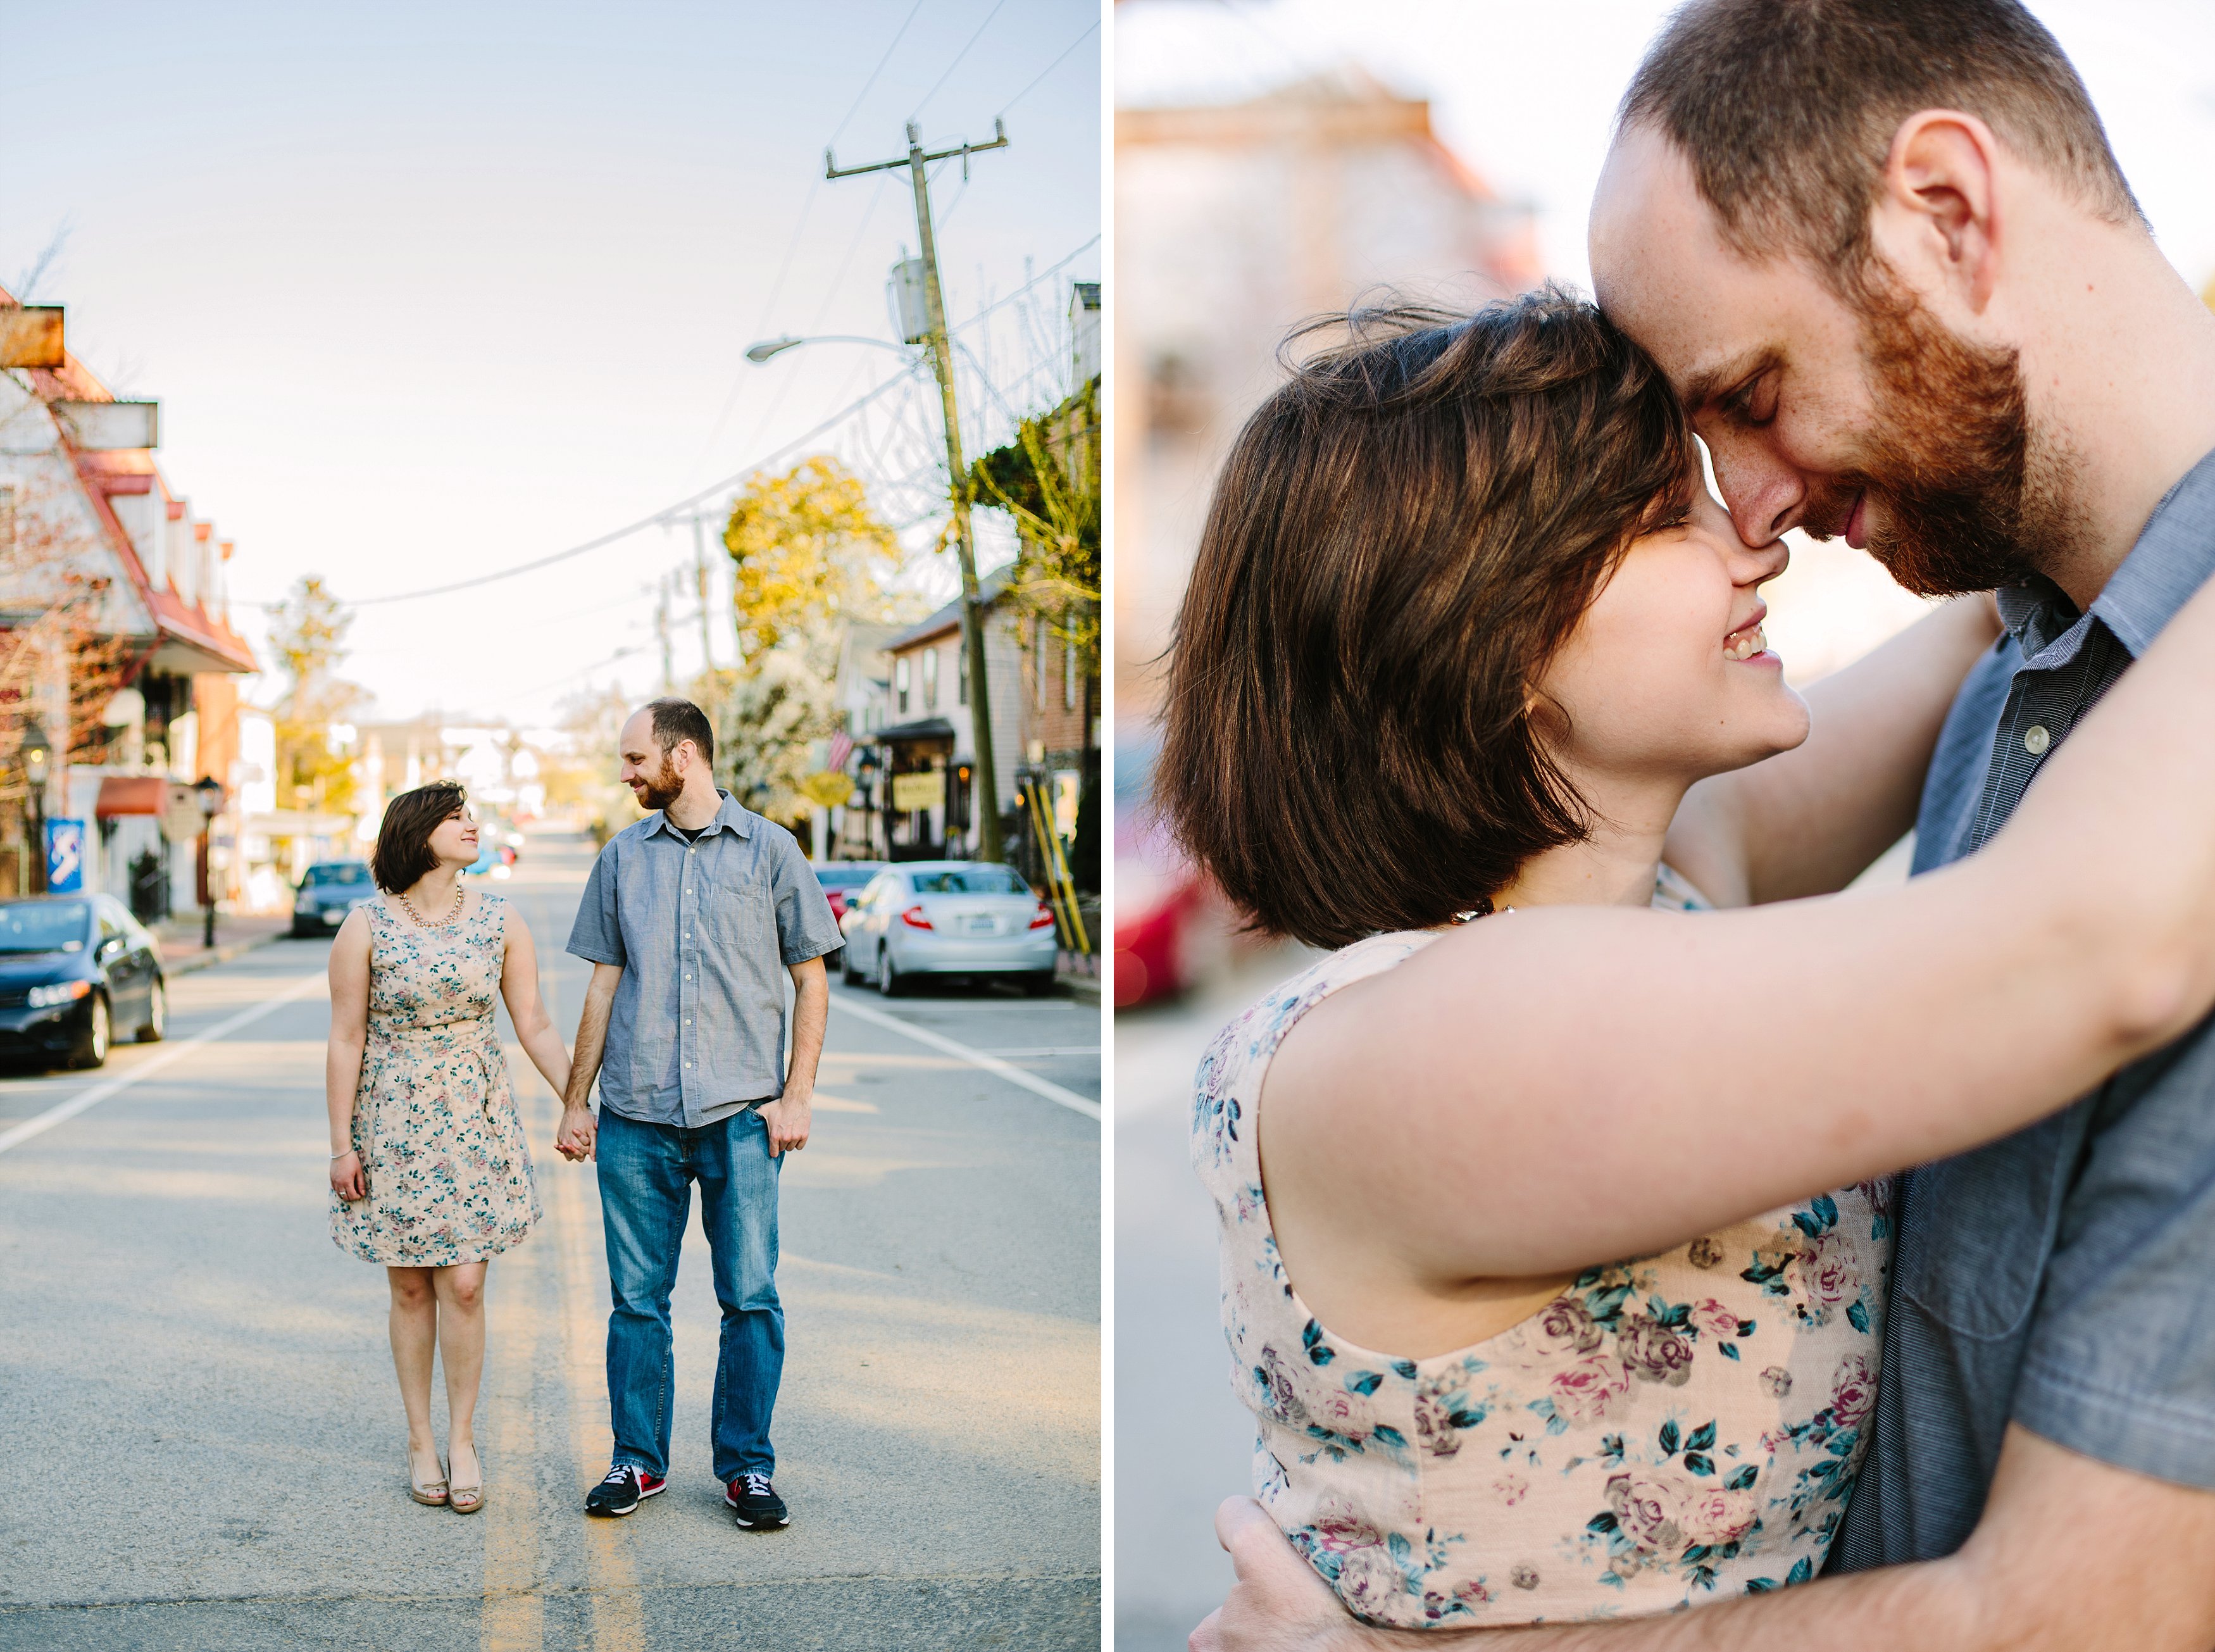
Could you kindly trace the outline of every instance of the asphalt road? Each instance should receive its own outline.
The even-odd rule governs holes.
[[[671,1489],[627,1520],[587,1521],[580,1504],[609,1456],[602,1361],[607,1298],[594,1178],[553,1153],[556,1102],[509,1041],[548,1219],[489,1271],[489,1352],[478,1428],[488,1501],[469,1519],[408,1501],[381,1272],[340,1253],[328,1236],[321,1068],[328,1015],[323,942],[282,942],[174,983],[169,1042],[119,1048],[102,1073],[0,1077],[0,1451],[12,1472],[0,1509],[0,1648],[1093,1648],[1100,1638],[1100,1012],[1070,1002],[952,990],[893,1002],[836,987],[813,1143],[783,1173],[781,1283],[788,1352],[775,1434],[792,1527],[759,1535],[731,1526],[709,1465],[708,1409],[717,1321],[704,1241],[689,1235],[675,1303],[678,1389]],[[556,1023],[571,1032],[588,967],[560,951],[591,855],[584,839],[540,837],[501,889],[532,925]],[[11,1127],[89,1099],[92,1105],[11,1145]]]

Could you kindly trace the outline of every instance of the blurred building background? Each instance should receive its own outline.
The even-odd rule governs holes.
[[[1120,0],[1115,8],[1116,429],[1114,580],[1116,961],[1116,1640],[1126,1652],[1178,1649],[1230,1579],[1209,1526],[1218,1501],[1248,1489],[1251,1427],[1229,1391],[1216,1314],[1214,1215],[1185,1161],[1186,1093],[1200,1050],[1229,1016],[1306,961],[1301,951],[1246,941],[1149,821],[1146,797],[1162,669],[1216,469],[1242,419],[1279,380],[1278,347],[1299,321],[1345,309],[1382,289],[1467,307],[1551,277],[1586,286],[1585,217],[1621,91],[1667,7],[1659,0],[1586,0],[1568,9],[1495,0],[1385,0],[1355,9],[1314,0]],[[2215,134],[2215,18],[2176,0],[2097,5],[2031,1],[2083,73],[2163,248],[2197,287],[2215,275],[2215,202],[2206,192],[2204,157]],[[1923,611],[1862,552],[1796,541],[1791,571],[1768,587],[1770,640],[1801,685],[1856,658]],[[1896,851],[1875,875],[1899,875],[1905,857]]]

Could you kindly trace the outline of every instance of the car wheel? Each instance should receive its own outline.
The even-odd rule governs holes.
[[[849,986],[859,986],[863,984],[863,977],[856,967],[854,943],[849,943],[840,952],[839,973],[844,983]]]
[[[826,971],[844,976],[845,949],[841,947],[826,955],[825,960]]]
[[[103,1066],[109,1052],[111,1030],[108,1004],[104,994],[95,992],[91,998],[87,1028],[78,1041],[73,1057],[73,1066],[83,1068],[98,1068]]]
[[[137,1032],[138,1041],[148,1043],[160,1041],[165,1037],[167,1016],[166,986],[163,980],[157,976],[150,989],[147,1019]]]
[[[904,983],[893,960],[888,946],[880,946],[876,985],[880,994],[887,998],[899,996],[904,990]]]

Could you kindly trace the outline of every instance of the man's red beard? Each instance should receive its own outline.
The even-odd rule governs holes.
[[[665,752],[658,775],[649,777],[642,774],[634,789],[639,796],[642,807],[648,810],[666,810],[681,795],[683,789],[682,781],[675,773]]]
[[[1881,507],[1868,513],[1868,550],[1901,586],[1919,594],[1942,597],[2020,583],[2041,563],[2057,560],[2076,525],[2062,476],[2043,475],[2033,448],[2027,393],[2016,351],[1989,349],[1960,339],[1926,310],[1911,290],[1885,278],[1864,312],[1862,346],[1874,387],[1874,418],[1861,464],[1824,479],[1813,488],[1800,525],[1813,538],[1832,538],[1844,531],[1860,494]]]

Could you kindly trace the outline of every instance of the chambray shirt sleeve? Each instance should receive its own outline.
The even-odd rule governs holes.
[[[788,834],[779,834],[772,857],[771,881],[782,961],[788,966],[824,955],[843,945],[843,938],[827,899],[796,841]]]
[[[2185,1039],[2120,1074],[2098,1099],[2078,1173],[2063,1204],[2013,1403],[2014,1420],[2048,1440],[2114,1465],[2173,1483],[2215,1490],[2215,1318],[2208,1266],[2215,1248],[2215,1023],[2204,1023]]]
[[[628,963],[619,920],[618,894],[619,875],[617,843],[612,840],[603,848],[590,873],[567,946],[568,952],[595,963],[623,966]]]

